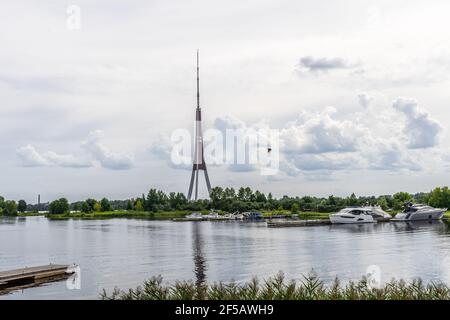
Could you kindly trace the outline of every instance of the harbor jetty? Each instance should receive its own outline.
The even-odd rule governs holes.
[[[72,275],[75,271],[71,269],[69,265],[63,265],[51,264],[41,266],[29,267],[0,272],[0,294],[6,293],[11,291],[40,285],[44,283],[57,281],[65,279]]]
[[[329,225],[331,224],[330,220],[326,219],[321,219],[323,220],[281,220],[267,221],[267,226],[276,228],[281,227],[295,227],[310,226],[325,225]]]
[[[207,221],[208,219],[206,217],[202,218],[190,218],[186,217],[184,218],[173,218],[172,221],[176,222],[180,222],[197,221]]]

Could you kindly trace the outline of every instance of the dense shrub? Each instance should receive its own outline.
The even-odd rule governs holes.
[[[65,198],[60,198],[60,199],[52,201],[49,206],[49,213],[52,214],[64,214],[69,212],[69,204],[67,199]]]

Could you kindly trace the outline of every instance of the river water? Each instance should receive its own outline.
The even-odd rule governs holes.
[[[162,275],[166,281],[192,280],[198,283],[206,281],[244,281],[256,276],[263,279],[282,270],[288,278],[299,279],[313,269],[325,281],[331,281],[337,276],[343,281],[358,280],[365,274],[368,267],[374,265],[379,268],[382,283],[398,277],[408,280],[419,277],[426,281],[443,281],[450,285],[450,234],[448,225],[441,222],[427,223],[386,223],[357,225],[321,226],[277,229],[267,228],[265,222],[180,222],[125,219],[51,221],[43,217],[0,219],[0,271],[51,263],[80,265],[79,286],[67,286],[65,280],[0,296],[1,299],[97,299],[103,288],[110,292],[115,286],[125,289],[138,286],[145,280],[155,275]]]

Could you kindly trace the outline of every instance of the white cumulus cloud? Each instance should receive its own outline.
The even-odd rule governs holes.
[[[169,167],[175,169],[192,170],[192,158],[190,154],[186,155],[181,154],[177,154],[179,162],[178,164],[174,163],[172,156],[172,151],[176,144],[172,141],[168,135],[164,134],[160,134],[157,140],[153,141],[148,151],[152,157],[162,160],[164,160]]]
[[[332,107],[327,107],[323,112],[317,113],[302,113],[296,121],[281,130],[282,147],[285,153],[310,153],[317,154],[329,152],[351,152],[357,149],[360,137],[363,135],[364,128],[360,126],[356,123],[349,120],[339,121],[332,117],[336,113],[336,109]]]
[[[90,133],[88,139],[82,143],[82,150],[85,151],[76,155],[70,154],[60,154],[53,151],[38,152],[35,147],[29,144],[25,146],[21,147],[16,150],[17,155],[21,161],[21,166],[36,167],[41,166],[60,167],[83,168],[93,167],[95,162],[97,162],[104,168],[116,170],[130,169],[133,165],[133,157],[128,155],[112,152],[100,143],[100,140],[103,135],[102,131],[98,130]]]
[[[92,161],[88,158],[84,156],[77,156],[70,154],[59,154],[52,151],[48,151],[43,153],[38,152],[34,146],[28,144],[28,145],[18,148],[16,152],[21,161],[21,165],[30,167],[47,166],[71,167],[76,168],[83,168],[92,166]]]
[[[50,165],[50,162],[41,155],[33,146],[28,144],[17,149],[16,152],[21,161],[23,166],[35,167],[38,166],[45,166]]]
[[[403,131],[408,140],[408,147],[414,149],[434,147],[438,144],[439,135],[442,131],[442,127],[439,122],[432,118],[431,117],[428,112],[418,107],[418,102],[414,99],[400,97],[393,101],[393,108],[402,113],[403,113],[406,118],[406,122]]]
[[[107,147],[102,144],[100,140],[103,136],[103,132],[101,130],[97,130],[90,133],[88,138],[82,145],[83,149],[84,149],[104,168],[115,170],[123,170],[132,168],[134,164],[133,157],[124,153],[119,153],[110,151]]]

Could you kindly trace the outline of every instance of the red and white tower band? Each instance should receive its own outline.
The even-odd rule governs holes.
[[[196,112],[195,135],[195,145],[193,166],[189,189],[188,194],[188,199],[191,201],[194,184],[195,181],[195,192],[194,199],[197,200],[198,198],[198,181],[199,171],[204,171],[207,189],[210,196],[211,192],[211,187],[204,158],[203,137],[202,133],[201,118],[200,98],[199,87],[199,53],[197,49],[197,105]]]

